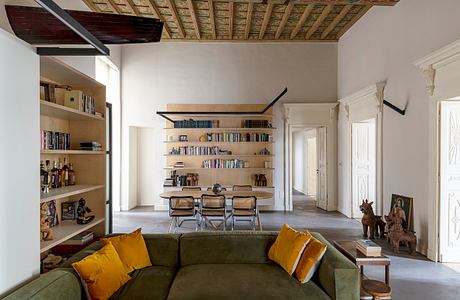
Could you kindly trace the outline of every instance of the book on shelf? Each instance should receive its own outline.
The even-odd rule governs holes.
[[[61,244],[66,245],[82,245],[87,243],[93,240],[94,239],[94,235],[93,232],[89,231],[85,231],[81,233],[80,233],[66,241]]]
[[[270,128],[271,126],[271,124],[269,124],[268,120],[244,120],[242,123],[242,127],[245,128]]]
[[[238,132],[234,133],[230,132],[210,132],[203,135],[206,142],[273,142],[272,135],[268,133],[242,132]]]
[[[40,136],[41,140],[40,141],[41,149],[44,150],[69,150],[70,148],[70,134],[68,133],[57,132],[45,130],[40,130]]]
[[[100,143],[93,141],[91,142],[81,142],[80,145],[80,150],[93,151],[102,151],[102,146]]]
[[[381,256],[381,247],[371,240],[366,239],[363,239],[356,241],[356,249],[365,255],[368,256],[376,257]]]
[[[174,128],[218,128],[219,126],[219,121],[217,120],[197,120],[189,119],[191,120],[186,120],[174,121]]]
[[[174,168],[184,168],[185,166],[186,165],[182,162],[177,162],[174,164]]]

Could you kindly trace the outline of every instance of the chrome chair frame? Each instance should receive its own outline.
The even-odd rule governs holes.
[[[195,231],[198,231],[199,224],[199,220],[197,210],[195,203],[195,199],[191,196],[171,196],[169,199],[169,215],[171,219],[170,222],[168,232],[170,233],[174,225],[174,233],[176,232],[176,228],[181,226],[184,221],[195,221],[196,226],[195,227]],[[172,202],[179,199],[190,200],[192,204],[190,207],[173,207]],[[173,214],[176,211],[191,211],[191,214],[177,215]],[[180,218],[186,218],[179,222],[178,222]],[[192,219],[188,217],[194,217]]]
[[[253,191],[252,185],[233,185],[232,190],[235,191]]]
[[[203,231],[203,220],[206,227],[208,221],[212,227],[217,230],[220,225],[223,225],[223,230],[226,231],[227,210],[226,209],[226,198],[224,195],[214,194],[202,194],[200,201],[200,207],[199,211],[200,217],[200,230]],[[212,206],[204,205],[205,197],[214,198],[217,200],[223,200],[222,205],[216,206]],[[217,216],[221,216],[223,221],[217,226],[213,225],[211,217],[212,218]],[[210,211],[222,211],[221,215],[210,215],[206,214]],[[217,219],[220,220],[221,218]]]

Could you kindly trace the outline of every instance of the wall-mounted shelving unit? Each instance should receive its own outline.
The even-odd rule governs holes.
[[[44,101],[44,90],[41,88],[40,99],[36,99],[40,102],[40,129],[45,130],[70,134],[70,150],[58,150],[40,149],[40,161],[50,160],[51,162],[60,160],[72,163],[76,177],[76,185],[68,186],[52,189],[47,193],[40,192],[40,203],[46,203],[56,200],[56,209],[59,220],[59,224],[51,228],[53,235],[53,240],[40,242],[40,251],[43,253],[78,234],[87,230],[93,231],[96,237],[105,234],[105,225],[106,211],[105,207],[106,195],[106,159],[105,154],[106,128],[105,118],[64,106],[64,89],[56,89],[55,95],[56,103]],[[41,81],[62,85],[70,86],[75,90],[80,90],[84,93],[94,97],[95,107],[96,112],[104,113],[106,92],[105,86],[56,59],[51,57],[40,57],[40,69]],[[76,221],[61,220],[61,203],[69,201],[77,201],[81,198],[84,198],[88,207],[93,211],[87,215],[94,215],[95,219],[89,223],[84,225],[77,224]],[[95,151],[79,150],[80,142],[87,142],[94,141],[102,144],[102,151]]]

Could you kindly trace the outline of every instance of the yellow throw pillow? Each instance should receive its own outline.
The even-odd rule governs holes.
[[[327,249],[327,246],[316,239],[313,236],[311,240],[304,251],[295,271],[295,276],[301,283],[305,283],[309,281],[312,277],[319,265],[319,264]]]
[[[134,270],[152,266],[152,265],[147,248],[141,232],[141,228],[140,228],[131,233],[113,237],[107,238],[102,238],[101,241],[104,244],[111,242],[116,250],[124,266],[127,273],[129,273]]]
[[[126,274],[124,267],[115,249],[111,243],[109,243],[93,254],[86,257],[80,261],[72,264],[73,267],[80,277],[87,293],[88,299],[95,300],[103,300],[107,299],[128,281],[132,278]]]
[[[287,272],[292,275],[296,268],[302,254],[307,244],[311,240],[311,235],[307,232],[300,232],[293,229],[288,225],[284,224],[277,238],[272,246],[269,251],[268,256],[269,258],[277,263]]]

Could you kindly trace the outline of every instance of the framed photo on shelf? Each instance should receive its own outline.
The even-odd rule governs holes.
[[[179,135],[179,141],[183,142],[187,142],[188,140],[188,136],[186,135]]]
[[[68,202],[63,202],[61,205],[61,220],[75,220],[76,218],[76,214],[77,202],[75,201],[70,201]]]

